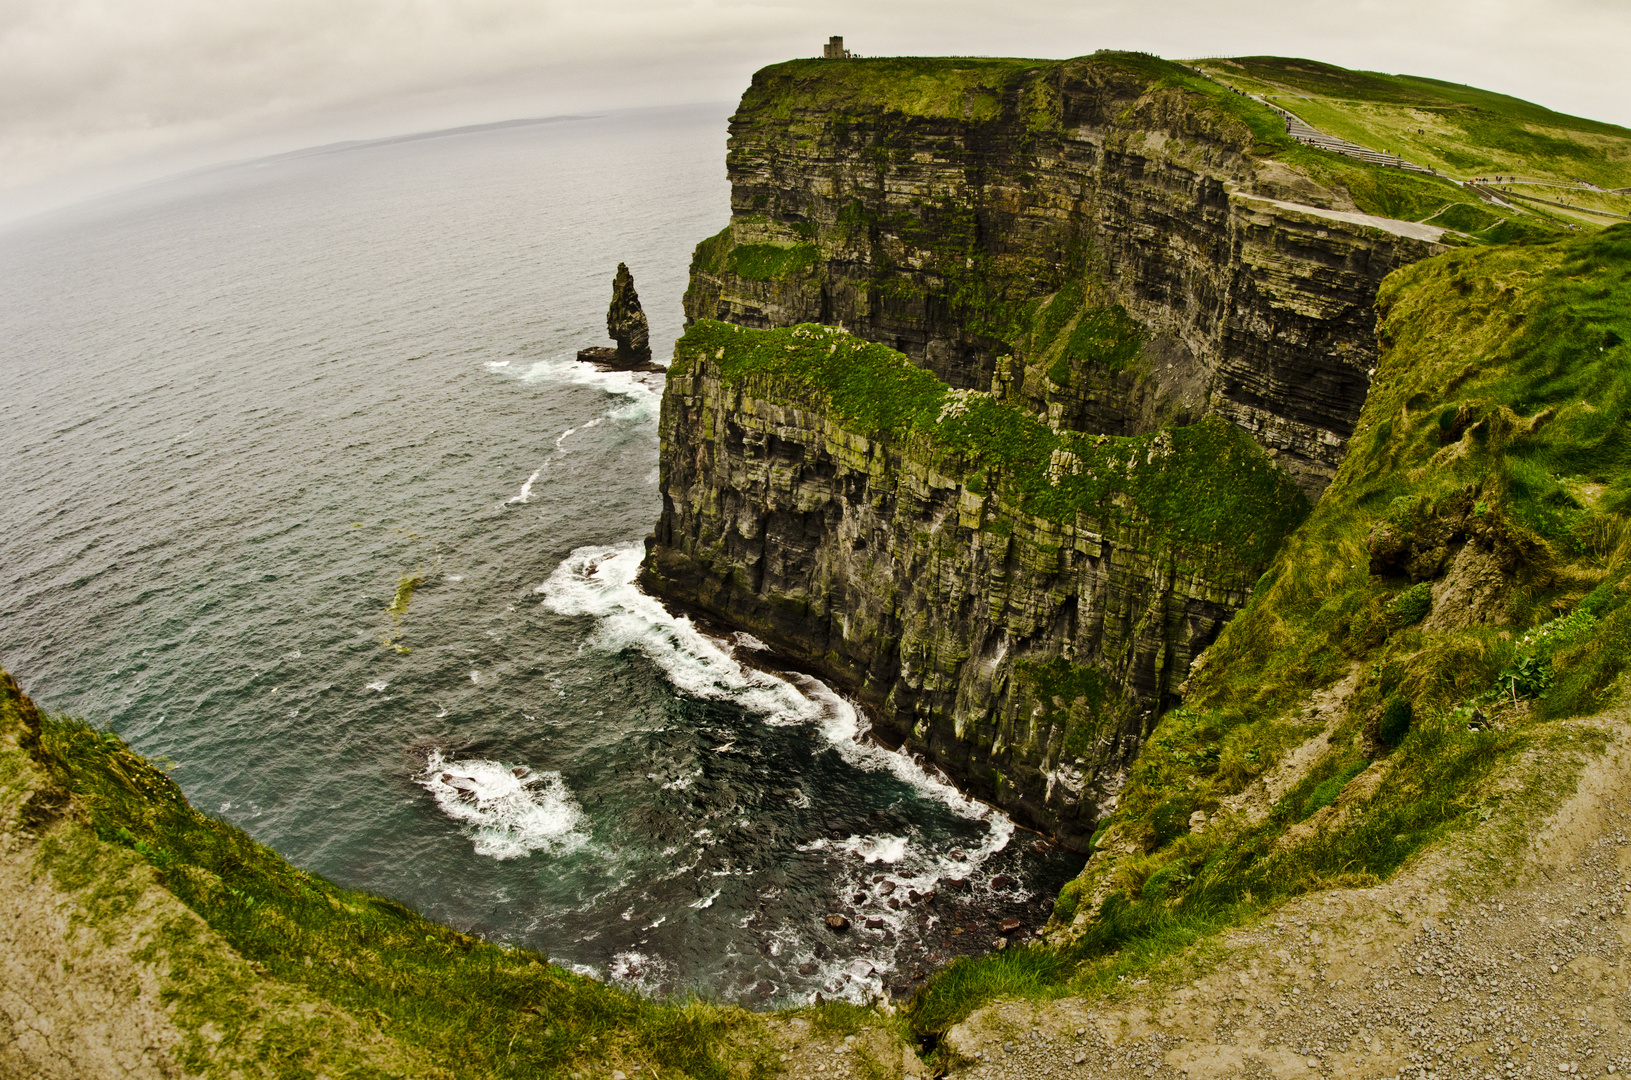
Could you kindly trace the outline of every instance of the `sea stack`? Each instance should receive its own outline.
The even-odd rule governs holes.
[[[617,343],[616,348],[594,347],[583,349],[578,354],[578,360],[595,363],[605,370],[651,371],[662,369],[653,363],[649,340],[649,327],[634,286],[631,273],[625,264],[620,262],[613,283],[613,293],[607,316],[607,332]]]

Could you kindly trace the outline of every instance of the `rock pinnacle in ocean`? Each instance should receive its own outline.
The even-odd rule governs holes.
[[[617,343],[615,350],[603,347],[587,348],[579,352],[577,359],[595,363],[605,369],[624,370],[655,370],[649,340],[649,326],[634,286],[631,273],[625,264],[620,262],[613,283],[613,293],[607,316],[607,332]]]

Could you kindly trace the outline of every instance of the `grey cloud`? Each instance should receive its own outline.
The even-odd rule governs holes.
[[[1616,0],[1566,0],[1544,4],[1500,0],[1312,0],[1300,3],[1198,0],[1036,0],[856,0],[764,2],[622,0],[7,0],[0,16],[0,189],[59,184],[75,174],[109,177],[322,141],[578,110],[734,97],[758,65],[813,52],[828,33],[842,33],[862,53],[963,53],[1069,56],[1104,47],[1140,48],[1171,57],[1263,53],[1311,56],[1341,64],[1470,82],[1601,119],[1631,123],[1631,75],[1614,55],[1631,34],[1631,9]]]

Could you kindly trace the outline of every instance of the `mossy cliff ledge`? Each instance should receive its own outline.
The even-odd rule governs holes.
[[[1156,710],[1170,703],[1190,664],[1245,599],[1281,540],[1306,514],[1307,501],[1245,431],[1216,417],[1134,438],[1057,431],[988,392],[952,389],[896,351],[817,324],[764,332],[704,320],[680,339],[667,380],[661,416],[663,509],[642,576],[647,590],[749,631],[865,704],[883,740],[924,754],[966,790],[1080,849],[1113,800]]]
[[[1248,430],[1313,499],[1333,477],[1361,408],[1376,360],[1373,300],[1386,273],[1441,249],[1442,228],[1393,219],[1356,174],[1290,142],[1278,115],[1186,67],[1144,55],[1103,53],[1066,61],[895,58],[844,62],[792,61],[759,71],[732,120],[727,166],[732,189],[732,223],[696,249],[686,315],[764,328],[819,321],[893,347],[955,387],[993,391],[1056,427],[1131,436],[1217,414]],[[1464,196],[1446,181],[1421,179],[1428,195],[1446,204]]]

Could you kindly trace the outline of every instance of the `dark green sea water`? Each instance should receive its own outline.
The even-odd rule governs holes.
[[[632,266],[661,360],[677,333],[690,247],[727,220],[723,107],[687,107],[513,126],[331,149],[192,175],[0,230],[0,660],[43,705],[107,724],[168,767],[191,799],[304,866],[498,940],[525,943],[590,973],[661,993],[683,988],[749,1002],[803,1000],[818,991],[861,999],[995,936],[994,920],[1016,914],[1032,925],[1080,859],[1033,850],[1032,839],[902,759],[858,740],[867,721],[820,683],[739,663],[745,644],[674,617],[632,585],[641,539],[656,521],[658,375],[600,374],[570,359],[579,347],[601,343],[613,268]],[[424,577],[402,615],[387,611],[403,577]],[[857,931],[833,936],[821,923],[833,908],[857,918]],[[934,904],[899,901],[935,888]]]

